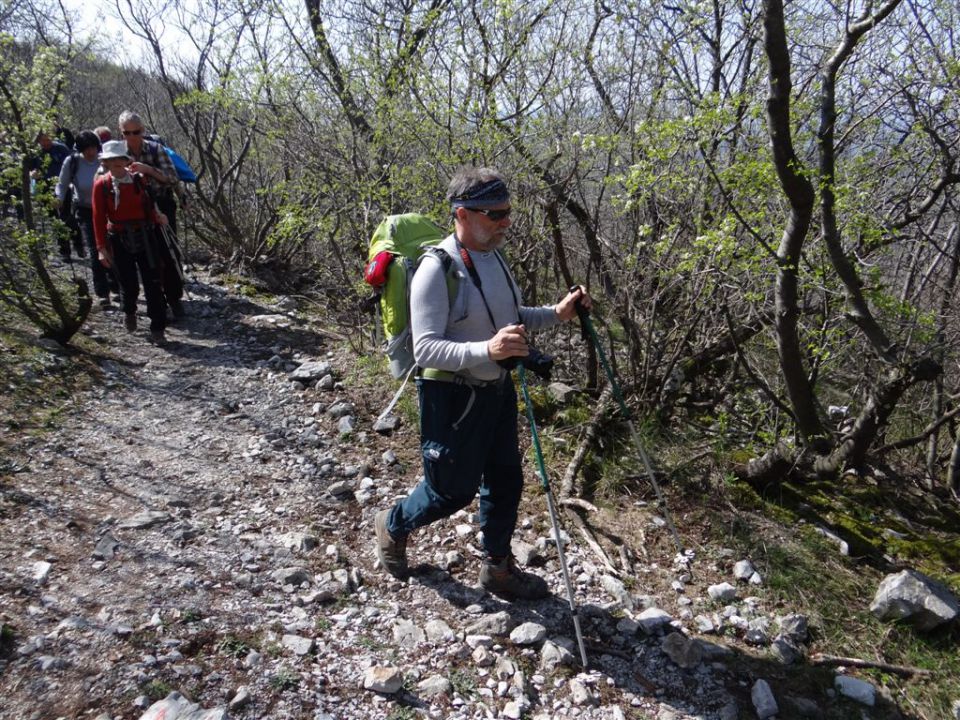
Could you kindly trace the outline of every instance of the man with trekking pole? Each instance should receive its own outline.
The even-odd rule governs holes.
[[[517,569],[510,549],[516,523],[523,481],[517,426],[517,398],[510,370],[518,365],[534,373],[546,375],[553,360],[528,345],[528,332],[548,328],[577,317],[576,302],[589,309],[591,297],[579,286],[555,306],[529,307],[521,305],[519,290],[499,250],[510,226],[511,198],[503,176],[495,169],[466,167],[458,171],[449,184],[448,195],[456,231],[436,246],[451,257],[453,274],[459,281],[453,298],[448,287],[449,274],[435,253],[425,254],[413,278],[410,294],[410,319],[416,363],[424,478],[409,495],[375,516],[376,550],[381,566],[397,578],[408,574],[407,543],[412,531],[450,515],[471,503],[479,491],[479,520],[486,557],[479,575],[480,585],[492,593],[512,598],[533,599],[546,597],[550,592],[543,578]]]

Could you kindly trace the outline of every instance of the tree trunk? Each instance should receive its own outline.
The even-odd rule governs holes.
[[[767,105],[767,117],[773,157],[778,177],[791,209],[777,252],[778,271],[775,292],[775,322],[777,351],[789,398],[795,414],[798,432],[805,444],[823,448],[824,429],[818,413],[815,393],[803,363],[798,331],[798,276],[803,246],[810,226],[815,196],[814,189],[794,151],[790,121],[790,96],[791,92],[790,61],[786,38],[782,0],[766,0],[764,16],[764,42],[770,68]]]

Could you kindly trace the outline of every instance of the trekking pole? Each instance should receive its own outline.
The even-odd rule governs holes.
[[[598,353],[600,360],[612,389],[613,394],[619,405],[621,413],[626,422],[640,459],[649,478],[658,500],[658,504],[664,515],[667,524],[679,553],[684,553],[683,546],[658,482],[649,457],[642,444],[633,422],[631,414],[625,402],[614,374],[603,349],[589,315],[589,310],[578,300],[575,305],[576,312],[580,321],[584,339],[592,342]],[[575,286],[570,292],[577,290],[579,286]]]
[[[534,416],[532,403],[530,399],[525,377],[525,370],[523,364],[519,362],[518,367],[519,378],[529,424],[542,486],[546,493],[549,512],[551,518],[561,566],[563,579],[566,586],[576,636],[581,656],[583,670],[586,670],[588,664],[584,640],[582,635],[576,603],[567,565],[551,486],[548,479]]]

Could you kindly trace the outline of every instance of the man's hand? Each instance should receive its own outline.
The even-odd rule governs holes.
[[[110,268],[112,264],[112,259],[110,255],[102,250],[98,251],[98,258],[102,266],[106,268]]]
[[[157,224],[161,226],[165,226],[169,224],[169,219],[165,214],[158,211],[156,215]]]
[[[589,310],[592,305],[592,301],[584,286],[577,286],[576,289],[568,293],[568,295],[555,306],[555,311],[559,318],[564,321],[568,321],[576,317],[576,305],[579,300],[585,309]]]
[[[488,356],[493,361],[497,361],[512,357],[527,357],[529,350],[526,339],[526,331],[524,325],[509,325],[499,330],[496,334],[488,343]]]
[[[156,168],[141,162],[132,162],[128,167],[129,172],[139,173],[158,181],[165,182],[165,178]]]

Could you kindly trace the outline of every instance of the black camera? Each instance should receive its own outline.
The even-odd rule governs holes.
[[[543,380],[548,381],[551,379],[552,368],[554,363],[555,358],[540,351],[534,347],[530,347],[527,357],[510,357],[498,361],[498,365],[508,370],[513,370],[518,364],[522,364],[525,369],[530,371]]]

